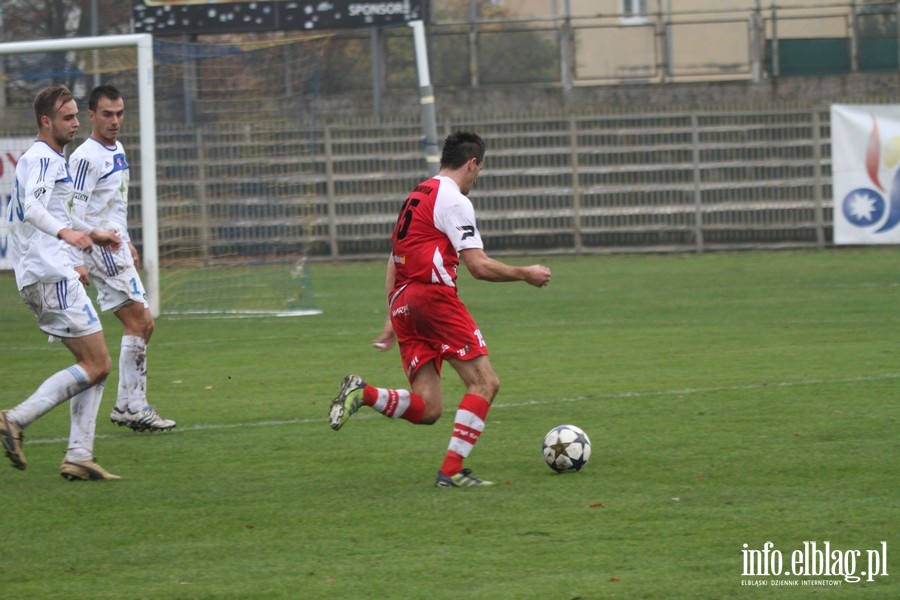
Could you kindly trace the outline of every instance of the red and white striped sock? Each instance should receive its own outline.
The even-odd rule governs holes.
[[[415,424],[420,422],[425,410],[425,403],[423,398],[407,390],[401,389],[392,389],[376,388],[367,384],[363,393],[363,404],[371,407],[375,410],[390,418],[401,418]]]
[[[463,461],[469,454],[483,431],[486,417],[490,407],[490,403],[482,397],[474,394],[466,394],[460,404],[455,417],[453,432],[444,461],[440,469],[443,474],[449,476],[455,475],[461,471]]]

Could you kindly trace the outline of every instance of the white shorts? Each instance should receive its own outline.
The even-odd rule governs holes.
[[[40,330],[53,337],[62,338],[80,338],[103,330],[97,313],[88,295],[78,278],[51,283],[34,283],[19,291],[22,299],[38,320]]]
[[[97,289],[97,300],[102,312],[117,309],[129,303],[140,303],[149,308],[144,286],[132,258],[128,245],[124,243],[115,251],[106,247],[94,245],[91,253],[84,253],[85,266],[88,270],[91,285]]]

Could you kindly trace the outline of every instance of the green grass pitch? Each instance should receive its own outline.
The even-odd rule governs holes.
[[[382,326],[384,262],[310,266],[321,315],[296,318],[205,319],[159,318],[149,354],[151,401],[179,427],[167,434],[136,434],[108,423],[116,388],[120,325],[110,314],[103,319],[114,364],[100,411],[96,455],[122,482],[66,482],[57,473],[68,433],[68,407],[59,407],[25,431],[26,472],[0,465],[3,544],[0,550],[0,597],[22,599],[393,599],[812,598],[900,598],[899,428],[900,249],[872,248],[819,251],[654,256],[540,257],[555,273],[549,288],[478,282],[461,273],[461,294],[481,327],[502,383],[484,434],[466,464],[499,484],[488,490],[438,490],[431,485],[449,439],[460,384],[449,365],[445,373],[445,415],[435,426],[416,427],[362,410],[338,433],[326,423],[327,407],[345,373],[356,372],[380,387],[406,386],[396,351],[380,354],[369,345]],[[72,362],[64,348],[46,342],[16,293],[11,273],[0,274],[0,407],[9,408],[29,395],[46,376]],[[784,557],[783,571],[806,542],[829,543],[843,560],[860,550],[856,573],[866,569],[867,551],[886,547],[886,574],[852,583],[841,577],[745,576],[746,550],[762,550],[767,541]],[[578,474],[555,475],[542,461],[541,440],[548,429],[566,422],[584,428],[593,442],[592,461]]]

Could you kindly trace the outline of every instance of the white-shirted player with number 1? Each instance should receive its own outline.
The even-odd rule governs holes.
[[[165,431],[175,427],[176,421],[162,418],[154,407],[147,402],[147,346],[154,329],[154,322],[138,270],[139,256],[129,237],[127,226],[127,210],[129,177],[129,166],[124,148],[118,137],[124,117],[124,99],[120,91],[110,85],[100,85],[93,89],[89,97],[89,117],[92,122],[92,134],[70,155],[69,164],[74,182],[73,214],[94,227],[116,231],[124,242],[117,249],[103,248],[84,256],[90,282],[98,291],[97,299],[102,312],[112,310],[124,326],[119,359],[119,378],[116,404],[110,415],[110,420],[117,425],[129,427],[135,431]]]
[[[72,180],[63,151],[66,144],[72,141],[79,127],[77,103],[68,87],[58,85],[45,88],[35,96],[34,107],[38,130],[37,140],[16,164],[14,185],[8,210],[10,254],[20,295],[37,320],[41,331],[50,336],[51,341],[61,341],[76,359],[76,363],[48,377],[30,397],[11,409],[0,412],[0,442],[13,467],[25,471],[27,464],[22,447],[22,431],[55,407],[69,400],[71,421],[69,441],[60,469],[61,476],[71,480],[105,480],[120,479],[97,464],[93,452],[96,420],[105,381],[110,369],[110,359],[99,318],[82,284],[82,251],[100,250],[100,243],[118,247],[121,241],[117,233],[92,228],[72,216],[68,209],[73,193]]]

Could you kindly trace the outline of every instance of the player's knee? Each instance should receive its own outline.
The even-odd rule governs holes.
[[[490,383],[491,394],[488,398],[489,401],[492,401],[493,399],[498,393],[500,389],[500,382],[499,378],[495,375]]]
[[[111,370],[111,359],[108,353],[101,361],[100,365],[100,375],[97,379],[105,379],[109,374]]]
[[[92,384],[95,384],[107,378],[111,370],[111,361],[110,357],[107,353],[106,355],[94,358],[87,363],[82,365],[91,380]]]
[[[478,384],[477,389],[473,391],[484,398],[489,402],[493,401],[500,389],[500,380],[496,375],[492,375],[486,378]]]
[[[419,422],[419,424],[426,425],[430,425],[436,423],[440,418],[442,414],[442,408],[433,407],[435,408],[429,407],[424,411],[422,418]]]
[[[148,342],[153,333],[155,328],[155,323],[153,319],[148,312],[147,317],[143,325],[143,339]]]
[[[155,328],[155,322],[148,308],[144,308],[143,312],[136,313],[132,313],[135,317],[132,322],[134,327],[145,341],[149,341],[150,338]]]

